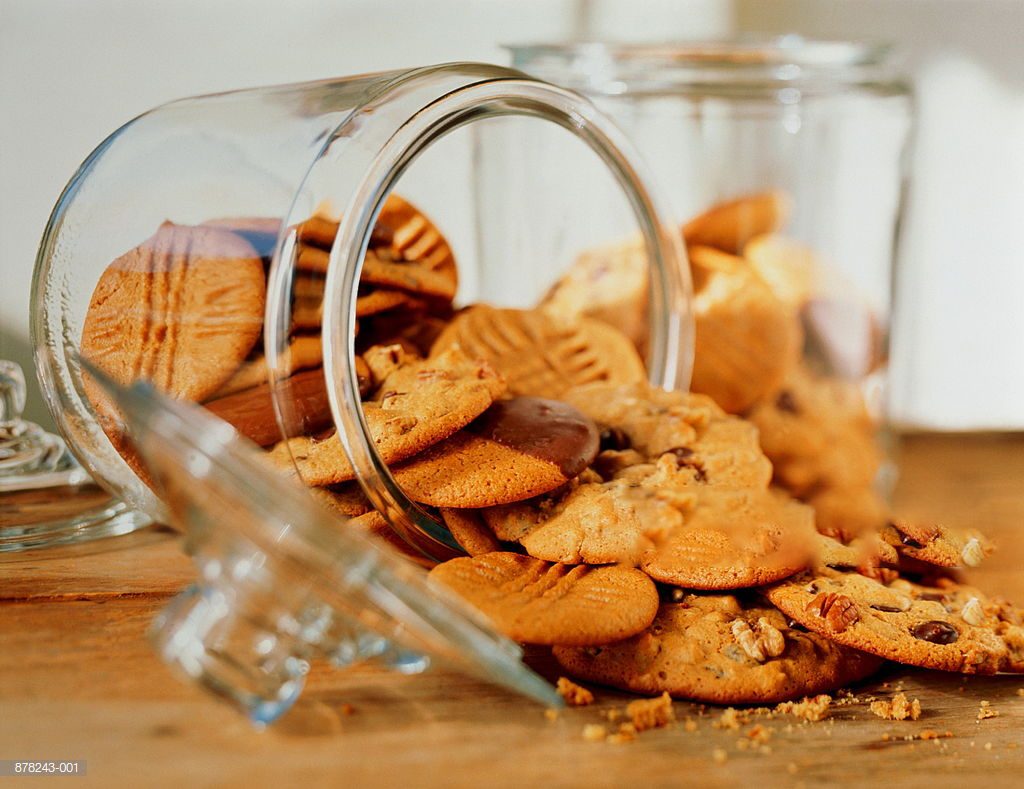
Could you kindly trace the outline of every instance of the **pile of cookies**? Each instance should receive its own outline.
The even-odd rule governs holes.
[[[805,362],[810,345],[827,362],[829,332],[820,331],[819,269],[809,251],[778,235],[787,211],[783,196],[767,192],[717,206],[683,227],[695,289],[697,344],[693,393],[668,392],[649,386],[641,354],[646,345],[646,260],[636,240],[587,252],[534,309],[512,310],[477,304],[454,310],[458,271],[449,244],[423,213],[395,195],[388,199],[369,244],[358,295],[355,346],[365,418],[377,449],[408,496],[443,523],[467,555],[432,567],[431,576],[486,613],[503,633],[521,642],[551,646],[558,662],[574,677],[635,691],[724,703],[781,701],[830,690],[873,673],[886,660],[964,672],[1024,671],[1024,632],[1019,611],[960,582],[957,567],[977,564],[991,548],[981,536],[897,520],[871,487],[882,462],[865,402],[856,387]],[[337,222],[320,212],[297,227],[288,376],[281,382],[285,435],[276,421],[261,337],[267,270],[280,223],[271,219],[223,219],[192,227],[165,224],[151,239],[112,262],[100,279],[85,319],[82,350],[123,383],[145,377],[173,396],[199,402],[265,449],[270,466],[299,477],[320,500],[347,517],[343,528],[362,528],[383,537],[421,563],[430,564],[396,536],[364,497],[329,416],[320,352],[323,282]],[[85,388],[117,450],[135,464],[116,419],[87,380]],[[865,374],[885,361],[873,351],[861,357]]]

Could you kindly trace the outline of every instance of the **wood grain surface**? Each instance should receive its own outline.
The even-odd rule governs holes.
[[[536,704],[441,668],[410,678],[366,666],[341,671],[315,666],[302,699],[276,726],[258,732],[232,709],[179,680],[158,661],[145,636],[154,615],[190,577],[190,568],[170,532],[154,531],[77,548],[0,558],[0,759],[86,759],[89,767],[85,778],[0,778],[0,788],[61,780],[71,786],[562,786],[859,786],[1021,786],[1024,779],[1024,677],[971,678],[892,667],[854,690],[861,702],[835,707],[827,720],[809,724],[789,716],[753,718],[738,729],[715,728],[721,710],[677,701],[676,716],[695,724],[647,732],[625,745],[587,742],[581,735],[584,724],[603,722],[602,711],[622,707],[633,697],[596,687],[597,705],[567,710],[552,722]],[[902,475],[896,498],[903,511],[960,525],[975,524],[998,540],[1000,551],[971,576],[981,587],[1024,601],[1024,437],[916,436],[905,439],[901,449]],[[871,715],[863,698],[890,696],[900,686],[925,709],[919,722],[889,722]],[[751,749],[746,733],[758,722],[770,731],[767,748]],[[558,674],[542,649],[529,654],[531,664],[553,680]],[[978,722],[980,701],[987,700],[999,716]],[[918,739],[927,729],[942,735],[938,740]]]

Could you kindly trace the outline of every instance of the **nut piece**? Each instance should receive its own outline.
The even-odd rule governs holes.
[[[985,558],[985,552],[978,538],[970,538],[965,544],[961,551],[961,558],[964,564],[969,567],[978,567]]]
[[[859,615],[857,608],[852,599],[845,595],[834,593],[819,593],[805,609],[824,619],[832,630],[836,632],[843,632],[851,625],[858,621]]]
[[[972,597],[964,606],[961,612],[962,619],[967,623],[974,626],[979,626],[983,624],[985,614],[983,607],[977,597]]]
[[[785,639],[782,633],[768,622],[765,618],[761,616],[756,625],[756,632],[746,621],[738,619],[733,622],[731,628],[734,638],[748,656],[759,663],[763,663],[767,658],[779,656],[785,650]]]

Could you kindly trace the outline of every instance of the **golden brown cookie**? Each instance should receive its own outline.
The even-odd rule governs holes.
[[[845,542],[849,541],[860,535],[865,535],[879,532],[890,518],[890,510],[878,493],[868,486],[845,487],[832,487],[826,486],[813,489],[804,499],[815,511],[816,526],[819,532]]]
[[[821,287],[818,281],[820,265],[814,252],[807,246],[784,236],[772,233],[753,237],[743,248],[743,256],[773,291],[777,297],[792,308],[799,309],[809,301]]]
[[[476,510],[441,508],[441,515],[452,536],[461,547],[471,556],[477,556],[482,554],[498,552],[502,550],[501,544],[488,528]]]
[[[813,558],[815,533],[812,511],[804,505],[774,491],[705,489],[682,525],[675,525],[656,539],[654,549],[643,557],[641,568],[651,577],[660,582],[693,589],[717,590],[756,587],[788,577],[808,566]]]
[[[555,319],[541,311],[502,309],[480,304],[469,308],[460,313],[439,336],[431,353],[439,353],[455,346],[461,347],[469,357],[487,360],[507,380],[510,394],[527,395],[558,399],[569,387],[594,382],[624,383],[645,380],[646,375],[642,361],[628,339],[612,327],[599,321],[588,319],[573,321]]]
[[[451,301],[457,291],[457,270],[450,247],[437,228],[417,209],[398,195],[392,194],[386,200],[372,232],[360,281]],[[329,250],[339,225],[325,215],[316,215],[299,227],[300,243],[296,266],[304,271],[326,272],[329,260]]]
[[[357,517],[370,512],[373,508],[357,482],[353,481],[319,488],[315,487],[307,488],[316,499],[336,513],[348,517]]]
[[[783,614],[766,604],[730,595],[684,594],[678,602],[663,602],[652,625],[639,635],[608,646],[574,647],[555,646],[554,655],[564,670],[578,678],[644,694],[668,692],[673,696],[720,704],[770,703],[829,691],[868,676],[880,667],[883,661],[873,656],[843,647],[819,635],[791,626]]]
[[[564,402],[532,397],[517,397],[497,401],[480,416],[459,432],[393,469],[394,476],[407,495],[415,501],[439,507],[478,508],[521,501],[558,488],[579,474],[592,462],[598,451],[598,432],[592,421]]]
[[[694,283],[694,309],[696,336],[692,389],[710,396],[729,413],[741,413],[779,388],[788,372],[796,365],[801,350],[802,338],[799,320],[794,310],[782,302],[744,260],[708,247],[694,247],[689,251]]]
[[[265,290],[263,263],[253,246],[236,234],[217,227],[190,227],[164,223],[153,237],[112,262],[100,277],[87,310],[82,333],[81,352],[123,386],[137,380],[149,380],[162,391],[179,398],[201,402],[214,393],[230,377],[252,350],[262,331]]]
[[[282,440],[282,432],[278,424],[273,402],[273,386],[265,382],[255,386],[204,402],[204,408],[234,426],[237,431],[260,446],[269,446]],[[287,403],[286,428],[289,434],[318,433],[331,425],[332,421],[323,370],[318,368],[300,372],[278,383],[276,387],[282,403]]]
[[[322,363],[322,342],[320,336],[298,336],[291,340],[283,362],[289,375],[304,370],[320,367]],[[261,384],[269,381],[269,371],[265,356],[261,354],[246,360],[212,397],[223,397]]]
[[[393,371],[381,380],[374,398],[363,403],[364,414],[378,451],[386,463],[393,463],[403,460],[450,436],[485,411],[504,391],[504,381],[485,363],[472,361],[457,348],[427,360],[401,360]],[[295,463],[304,482],[312,487],[353,480],[354,472],[337,435],[333,434],[320,439],[302,435],[279,443],[270,454],[271,461],[280,467],[289,468]]]
[[[540,308],[558,320],[589,317],[611,325],[632,341],[638,349],[646,348],[648,333],[647,302],[648,298],[648,263],[645,245],[640,238],[601,247],[583,252],[543,299]]]
[[[517,641],[536,644],[592,645],[614,642],[638,633],[651,623],[658,609],[658,593],[652,581],[637,570],[620,566],[594,567],[547,563],[527,556],[511,553],[491,553],[473,557],[457,558],[439,565],[430,572],[431,579],[446,586],[487,615],[501,632]]]
[[[428,568],[434,567],[435,563],[426,557],[398,535],[385,518],[376,509],[348,520],[341,527],[356,529],[384,543],[392,550],[419,565]]]
[[[991,600],[975,589],[947,581],[943,587],[925,587],[899,578],[886,584],[859,574],[819,569],[792,578],[767,589],[766,595],[782,612],[805,627],[843,645],[901,663],[940,670],[987,674],[1003,671],[1024,672],[1024,631],[1021,627],[1020,612],[1009,605]]]
[[[893,519],[881,529],[881,537],[900,554],[921,562],[942,567],[976,567],[993,551],[992,544],[977,530],[959,530],[944,525],[915,522],[904,519]]]
[[[789,213],[789,200],[784,193],[776,191],[749,194],[717,204],[685,224],[682,231],[687,246],[708,246],[733,254],[739,254],[748,240],[762,234],[776,231],[785,223]]]

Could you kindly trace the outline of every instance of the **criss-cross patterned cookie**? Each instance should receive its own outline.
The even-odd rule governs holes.
[[[507,379],[510,394],[536,396],[557,399],[572,386],[595,382],[623,383],[646,380],[644,366],[631,342],[611,326],[592,319],[560,320],[540,311],[500,309],[486,305],[476,305],[461,312],[438,337],[432,353],[439,353],[455,346],[461,347],[469,356],[486,360]]]
[[[386,200],[372,232],[361,275],[361,282],[451,301],[457,291],[457,272],[453,254],[442,234],[424,214],[398,195],[392,194]],[[300,271],[326,272],[329,262],[329,252],[338,228],[338,223],[319,213],[301,225],[298,231],[299,247],[296,264]]]
[[[100,276],[85,314],[80,352],[122,385],[144,379],[174,397],[200,402],[213,394],[229,379],[253,348],[261,334],[266,288],[262,261],[253,246],[237,234],[218,227],[192,227],[164,223],[154,236],[112,262]]]
[[[790,625],[782,613],[767,605],[731,595],[680,594],[676,602],[663,602],[653,623],[643,633],[607,646],[572,647],[556,646],[553,654],[563,668],[574,677],[644,694],[659,694],[666,691],[676,697],[722,704],[770,703],[829,691],[870,675],[883,663],[877,657],[840,646],[821,636]]]
[[[408,496],[416,501],[440,507],[478,508],[520,501],[558,488],[574,478],[592,462],[598,451],[598,432],[592,421],[564,402],[532,397],[515,397],[498,401],[462,430],[393,469],[393,474]]]
[[[948,581],[937,587],[921,586],[900,578],[885,584],[861,574],[820,569],[799,575],[766,589],[766,595],[782,612],[805,627],[843,645],[901,663],[935,669],[968,673],[991,674],[1000,671],[1024,672],[1024,632],[1019,611],[1004,603],[991,600],[977,590]]]
[[[658,594],[653,582],[638,570],[620,566],[596,567],[547,563],[521,554],[499,552],[454,559],[437,566],[430,573],[431,580],[446,586],[488,616],[502,633],[517,641],[536,644],[594,645],[614,642],[638,633],[651,624],[658,609]]]
[[[391,372],[379,378],[379,386],[374,398],[363,403],[364,414],[372,437],[384,461],[390,463],[403,460],[450,436],[485,411],[504,390],[503,380],[484,362],[472,361],[456,348],[429,360],[409,359],[398,347],[394,351],[395,363]],[[354,479],[354,472],[337,435],[333,434],[323,438],[299,436],[282,441],[270,453],[271,462],[280,467],[291,468],[293,461],[306,485],[321,486]],[[367,363],[374,357],[367,353]]]

